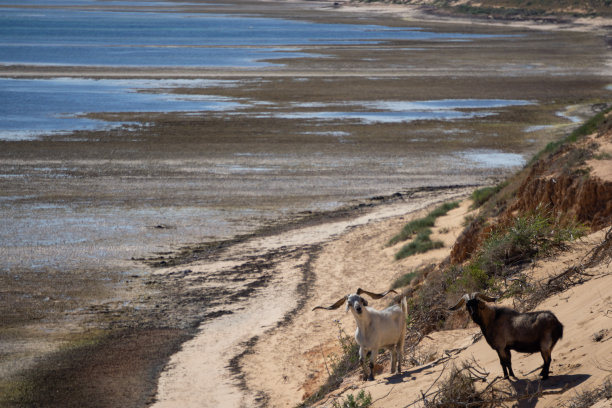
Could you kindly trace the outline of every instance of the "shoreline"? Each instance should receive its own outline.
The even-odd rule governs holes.
[[[336,2],[338,5],[333,10],[351,12],[364,11],[377,14],[394,16],[409,20],[423,20],[430,23],[442,23],[476,25],[530,29],[546,31],[556,30],[594,33],[601,35],[609,34],[612,23],[612,18],[602,17],[594,17],[552,16],[515,19],[516,18],[499,18],[470,16],[444,11],[434,6],[423,4],[392,4],[381,2],[365,3],[352,0]]]

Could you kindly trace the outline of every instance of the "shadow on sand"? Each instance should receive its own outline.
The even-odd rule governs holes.
[[[507,380],[514,391],[513,393],[516,398],[517,408],[531,408],[536,406],[540,397],[553,394],[561,394],[578,385],[586,381],[591,376],[586,374],[578,374],[574,375],[565,375],[551,376],[547,380],[535,379],[529,379]],[[398,384],[415,379],[415,375],[419,373],[426,375],[435,373],[426,373],[433,368],[430,364],[415,369],[405,371],[400,374],[395,374],[385,378],[386,384],[391,385]]]
[[[540,397],[546,395],[563,393],[572,388],[586,381],[591,376],[586,374],[577,374],[575,375],[567,375],[551,376],[546,380],[536,379],[538,380],[522,379],[512,381],[511,384],[517,396],[525,396],[533,394],[531,398],[519,401],[517,407],[520,408],[528,408],[535,407]]]

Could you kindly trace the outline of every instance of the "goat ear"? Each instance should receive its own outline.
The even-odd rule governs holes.
[[[334,310],[338,308],[346,301],[347,297],[348,296],[344,296],[344,297],[340,299],[332,305],[330,306],[325,307],[323,306],[318,306],[312,309],[313,311],[317,309]]]
[[[360,288],[358,288],[357,293],[359,295],[363,293],[368,295],[369,296],[374,299],[379,299],[385,296],[389,293],[392,292],[397,294],[397,292],[396,291],[392,289],[387,291],[383,293],[375,293],[364,290]]]

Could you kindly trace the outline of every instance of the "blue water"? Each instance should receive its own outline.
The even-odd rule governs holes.
[[[341,24],[329,24],[238,15],[207,13],[162,12],[114,10],[58,9],[43,7],[47,5],[58,5],[55,1],[27,2],[39,5],[36,9],[0,8],[0,64],[29,64],[97,66],[143,66],[262,67],[276,65],[264,60],[317,56],[304,53],[299,46],[376,43],[391,40],[422,41],[426,40],[451,41],[496,37],[491,35],[456,33],[439,33],[413,28],[395,28],[373,25]],[[81,0],[74,3],[77,7],[91,5],[108,7],[109,3]],[[11,4],[7,0],[2,0],[0,4]],[[145,2],[148,6],[156,2]]]
[[[28,65],[176,67],[230,67],[249,68],[276,65],[267,60],[303,57],[324,58],[317,54],[305,52],[303,48],[331,44],[369,44],[392,40],[409,40],[418,44],[424,40],[447,41],[465,41],[499,36],[457,33],[438,33],[413,27],[397,28],[374,25],[344,24],[329,24],[239,15],[179,12],[171,8],[188,3],[121,1],[68,0],[26,0],[18,3],[32,8],[10,7],[16,0],[0,0],[0,23],[0,65],[24,64]],[[0,140],[18,140],[31,139],[49,133],[99,129],[120,124],[87,119],[81,116],[90,112],[159,112],[163,111],[200,112],[239,110],[248,102],[214,97],[181,95],[148,91],[154,88],[172,87],[165,81],[68,79],[35,80],[0,79]],[[496,107],[494,101],[463,101],[453,108],[446,101],[406,102],[386,102],[382,105],[360,102],[349,112],[296,112],[286,117],[331,120],[352,119],[364,122],[398,122],[425,119],[454,120],[490,114],[477,109]],[[184,81],[180,86],[207,86],[201,81]],[[271,115],[272,110],[262,109],[262,115]],[[513,105],[513,101],[503,101],[501,106]],[[474,109],[468,113],[455,108]]]
[[[489,109],[532,104],[523,100],[475,99],[450,99],[423,101],[390,101],[348,102],[344,107],[352,107],[352,111],[338,111],[326,110],[314,112],[297,111],[289,113],[279,113],[275,104],[260,105],[260,113],[251,113],[247,109],[259,105],[258,101],[245,101],[216,96],[165,93],[162,89],[178,87],[236,86],[237,82],[217,80],[102,80],[69,78],[51,79],[14,79],[0,78],[0,135],[0,140],[31,140],[47,134],[54,134],[78,130],[94,130],[122,125],[118,122],[107,122],[83,117],[86,113],[105,112],[164,112],[168,111],[201,113],[228,112],[235,114],[248,114],[257,117],[273,117],[291,119],[334,121],[353,120],[365,123],[395,123],[419,120],[462,120],[495,114]],[[323,103],[320,108],[330,108]]]
[[[92,112],[163,112],[171,110],[178,111],[219,111],[236,109],[242,106],[239,102],[220,97],[211,97],[204,95],[181,95],[160,92],[158,88],[170,87],[224,85],[224,81],[191,80],[187,81],[137,80],[104,80],[64,78],[60,79],[40,79],[32,80],[0,78],[0,140],[30,140],[42,134],[64,132],[75,130],[93,130],[121,124],[84,118],[79,116]],[[156,92],[145,92],[154,88]]]
[[[482,99],[443,99],[439,100],[413,101],[380,101],[352,102],[346,104],[354,107],[354,111],[331,111],[276,113],[261,113],[259,117],[277,117],[289,119],[301,119],[327,121],[352,120],[366,124],[379,123],[398,123],[422,120],[442,120],[446,121],[467,119],[490,116],[496,113],[489,109],[516,106],[524,106],[533,104],[533,102],[524,100]],[[325,105],[316,105],[320,108],[325,108]]]

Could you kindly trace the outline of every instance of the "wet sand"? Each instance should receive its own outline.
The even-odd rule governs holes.
[[[49,136],[33,141],[0,141],[0,181],[4,260],[0,269],[3,359],[0,368],[0,391],[8,400],[21,398],[48,406],[78,406],[94,396],[101,406],[141,406],[156,399],[169,406],[182,391],[176,385],[176,371],[165,370],[159,391],[156,381],[167,361],[187,338],[194,339],[169,361],[184,376],[180,363],[191,352],[214,355],[205,333],[227,325],[236,328],[232,345],[220,351],[225,357],[215,368],[199,360],[193,370],[214,371],[224,393],[265,403],[265,396],[245,392],[238,360],[262,329],[292,319],[313,281],[307,268],[319,245],[366,218],[384,218],[388,209],[408,212],[476,186],[495,183],[513,171],[513,167],[482,165],[456,152],[511,152],[527,157],[574,125],[557,114],[570,108],[585,116],[592,105],[609,99],[606,43],[596,34],[580,32],[536,32],[522,28],[418,22],[421,26],[442,31],[491,32],[527,36],[528,40],[482,40],[477,44],[431,42],[422,44],[398,43],[371,46],[326,46],[311,50],[330,58],[309,58],[283,61],[287,66],[244,70],[15,66],[0,66],[0,76],[16,78],[81,77],[104,78],[212,78],[236,81],[237,86],[174,90],[178,93],[198,93],[272,104],[261,117],[261,107],[228,118],[225,114],[189,115],[178,113],[99,113],[91,117],[148,124],[136,130],[123,128]],[[537,104],[495,109],[495,115],[474,120],[364,123],[348,119],[329,121],[290,118],[294,113],[316,113],[354,101],[398,101],[452,99],[459,98],[521,99]],[[346,21],[401,26],[413,23],[395,15],[336,12],[326,3],[247,3],[215,8],[215,12],[240,12],[332,22]],[[276,298],[265,321],[254,324],[249,313]],[[31,245],[29,236],[52,236],[50,245]],[[527,126],[554,125],[526,134]],[[312,232],[325,225],[326,233]]]

